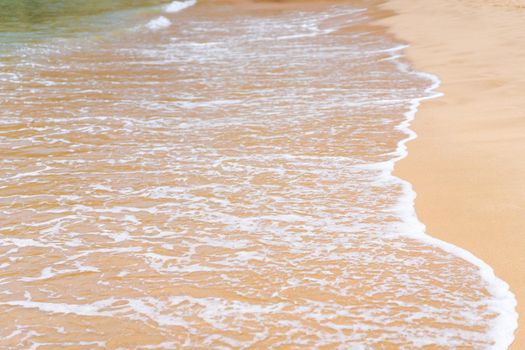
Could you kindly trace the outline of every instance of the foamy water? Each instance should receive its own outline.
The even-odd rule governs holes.
[[[421,101],[436,96],[437,78],[410,70],[402,58],[402,46],[370,28],[366,9],[343,5],[290,10],[174,1],[140,25],[107,38],[95,37],[72,41],[49,41],[16,49],[0,63],[0,248],[1,348],[272,349],[506,349],[516,324],[514,297],[486,265],[464,250],[426,236],[415,214],[410,184],[391,175],[394,163],[406,155],[406,142],[416,136],[408,128]]]

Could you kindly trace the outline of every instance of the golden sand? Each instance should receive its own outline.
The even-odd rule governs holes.
[[[437,74],[442,81],[441,89],[445,97],[427,102],[420,108],[413,128],[420,136],[409,145],[409,157],[397,165],[397,174],[413,184],[418,195],[416,206],[419,217],[428,227],[428,233],[469,250],[492,266],[497,275],[509,283],[518,300],[518,313],[525,314],[525,206],[525,99],[523,95],[525,88],[525,39],[523,2],[511,1],[391,0],[383,6],[396,14],[384,21],[394,34],[412,44],[407,51],[416,68]],[[525,342],[525,330],[520,328],[512,349],[523,349]]]

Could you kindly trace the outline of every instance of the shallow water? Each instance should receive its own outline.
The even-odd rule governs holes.
[[[399,143],[408,137],[404,122],[418,100],[432,96],[433,77],[403,69],[400,45],[368,25],[369,12],[352,4],[327,4],[293,9],[259,5],[206,2],[175,13],[163,13],[161,7],[146,8],[105,35],[59,36],[10,46],[0,61],[0,226],[0,312],[0,348],[275,349],[416,349],[490,349],[499,301],[491,296],[477,266],[418,238],[425,228],[414,218],[410,186],[391,175],[394,160],[404,155]],[[162,15],[164,25],[150,25]],[[110,13],[115,18],[129,12]]]
[[[82,27],[79,24],[79,20],[84,23],[94,19],[94,17],[119,11],[144,8],[155,5],[167,4],[166,0],[102,0],[93,1],[73,0],[0,0],[0,32],[35,32],[46,30],[54,34],[63,26],[67,24],[70,29]]]

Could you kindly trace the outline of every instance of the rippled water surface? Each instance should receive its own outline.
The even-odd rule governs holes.
[[[401,156],[397,143],[408,137],[402,125],[415,100],[430,96],[431,79],[400,67],[400,45],[368,25],[369,13],[363,8],[341,3],[291,8],[274,5],[234,5],[206,1],[183,11],[162,14],[172,26],[148,27],[145,23],[159,14],[149,7],[133,25],[112,33],[11,46],[0,62],[0,348],[11,349],[392,349],[484,349],[494,341],[488,330],[496,311],[476,267],[449,253],[407,235],[422,234],[422,227],[415,221],[406,183],[390,175],[393,160]]]

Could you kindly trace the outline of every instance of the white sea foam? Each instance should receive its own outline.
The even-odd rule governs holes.
[[[492,301],[488,306],[498,315],[491,323],[491,338],[495,341],[491,349],[498,350],[507,350],[514,340],[514,333],[517,328],[519,315],[516,310],[517,301],[508,284],[496,276],[492,268],[486,263],[467,250],[431,236],[427,234],[425,225],[418,219],[415,208],[416,193],[409,182],[394,176],[403,186],[404,195],[400,199],[396,210],[411,230],[404,229],[403,234],[417,239],[455,255],[468,262],[478,267],[481,278],[486,282],[488,290],[492,297]],[[418,75],[433,82],[426,90],[428,96],[412,99],[409,110],[405,114],[406,119],[397,127],[408,136],[399,142],[396,152],[397,156],[391,160],[392,164],[386,166],[391,176],[395,163],[408,156],[407,143],[416,138],[417,134],[410,127],[422,101],[442,96],[443,94],[435,91],[442,84],[437,76],[428,73],[412,71],[408,66],[397,59],[401,57],[397,52],[406,48],[408,45],[401,45],[387,50],[400,70],[408,74]]]
[[[174,1],[169,4],[165,6],[164,11],[168,13],[173,13],[181,11],[196,4],[198,2],[195,0],[186,0],[184,1]]]
[[[172,24],[170,20],[163,16],[160,16],[156,18],[147,23],[146,27],[151,30],[154,31],[169,27]]]

